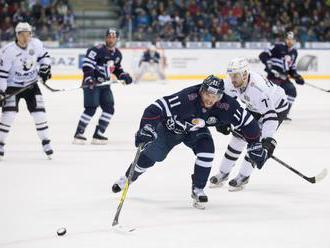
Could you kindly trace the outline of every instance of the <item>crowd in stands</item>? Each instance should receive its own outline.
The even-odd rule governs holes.
[[[133,31],[132,39],[138,41],[198,41],[274,41],[288,29],[292,29],[296,35],[297,39],[303,43],[307,41],[330,41],[330,1],[314,0],[239,0],[167,0],[160,1],[154,0],[118,0],[115,2],[121,6],[121,15],[120,26],[124,35],[128,33],[131,26]]]
[[[25,21],[31,24],[34,29],[33,31],[37,37],[44,41],[59,41],[60,43],[71,42],[73,41],[74,37],[72,30],[74,29],[74,17],[73,12],[68,0],[31,0],[27,1],[19,0],[14,0],[8,1],[4,0],[0,0],[0,33],[1,41],[9,41],[14,39],[15,35],[14,29],[18,22]]]

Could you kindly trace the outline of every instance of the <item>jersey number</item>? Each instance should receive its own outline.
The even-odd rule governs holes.
[[[262,102],[264,102],[267,108],[268,108],[267,100],[265,99],[263,99]]]
[[[89,58],[93,60],[95,60],[96,52],[92,51],[90,51],[88,55]]]

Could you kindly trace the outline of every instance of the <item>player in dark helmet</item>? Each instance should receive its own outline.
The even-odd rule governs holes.
[[[104,134],[114,113],[114,100],[110,85],[99,86],[97,85],[109,80],[114,74],[119,80],[123,80],[127,84],[132,83],[132,78],[128,73],[124,71],[121,65],[122,55],[118,48],[116,48],[116,44],[119,37],[119,33],[115,28],[111,28],[106,31],[105,38],[105,44],[100,44],[89,49],[88,49],[85,57],[83,61],[82,69],[84,74],[83,85],[87,85],[88,87],[84,89],[84,111],[80,118],[74,137],[73,144],[84,144],[87,140],[84,134],[86,128],[95,113],[97,108],[101,106],[102,113],[99,119],[98,124],[95,129],[92,141],[92,144],[106,144],[108,140]]]
[[[261,53],[259,57],[262,62],[266,67],[265,70],[267,73],[267,77],[269,80],[283,88],[287,96],[289,104],[289,109],[291,109],[297,95],[297,91],[295,85],[291,81],[289,77],[293,78],[297,84],[302,85],[305,83],[304,79],[297,71],[296,65],[296,61],[298,54],[297,50],[295,47],[296,40],[292,31],[290,31],[285,34],[283,38],[284,42],[277,42],[272,46]],[[291,120],[288,117],[287,120]]]
[[[149,168],[157,162],[163,161],[171,150],[179,144],[183,143],[193,151],[196,157],[192,178],[192,197],[194,201],[194,206],[198,208],[204,208],[203,204],[207,202],[208,198],[204,191],[211,168],[215,150],[212,136],[208,128],[210,126],[215,126],[220,122],[224,125],[231,125],[236,129],[240,129],[243,134],[251,144],[259,143],[260,130],[258,124],[248,112],[242,108],[238,102],[233,98],[223,93],[224,89],[224,84],[223,80],[211,75],[204,80],[202,84],[186,88],[174,94],[160,98],[146,108],[140,122],[140,127],[136,134],[135,141],[136,146],[144,145],[144,149],[141,154],[134,169],[134,173],[132,179],[134,181]],[[130,166],[126,172],[127,173],[114,183],[112,189],[114,193],[120,192],[123,188],[127,180],[129,173]],[[256,161],[261,166],[267,158],[263,157],[263,147],[258,150],[253,150],[257,153]]]

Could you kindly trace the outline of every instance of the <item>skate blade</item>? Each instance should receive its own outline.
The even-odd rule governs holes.
[[[79,145],[85,145],[86,141],[79,139],[74,139],[72,143],[72,144]]]
[[[231,192],[235,192],[242,191],[245,187],[244,186],[232,187],[234,186],[229,186],[228,191]]]
[[[204,203],[194,200],[193,205],[194,208],[201,210],[205,210],[206,206],[205,207],[205,203]]]
[[[209,188],[219,188],[223,187],[224,183],[222,181],[221,183],[215,184],[211,183],[209,184]]]
[[[105,145],[109,143],[107,142],[109,141],[105,140],[92,139],[92,140],[91,144],[96,145]]]

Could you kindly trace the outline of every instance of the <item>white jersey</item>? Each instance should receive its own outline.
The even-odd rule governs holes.
[[[42,42],[38,39],[32,38],[27,47],[24,49],[18,46],[16,42],[12,42],[3,47],[0,51],[0,90],[5,91],[7,87],[24,87],[29,84],[38,80],[39,65],[44,64],[50,65],[50,57],[48,53],[44,48]]]
[[[249,76],[249,80],[246,87],[243,89],[234,88],[231,82],[231,78],[224,79],[225,85],[225,93],[231,96],[236,97],[245,104],[247,109],[251,112],[255,113],[260,116],[259,121],[262,125],[262,138],[267,137],[273,137],[279,124],[278,119],[277,113],[283,112],[288,108],[287,97],[283,89],[279,86],[275,85],[261,75],[254,72],[250,72]]]

